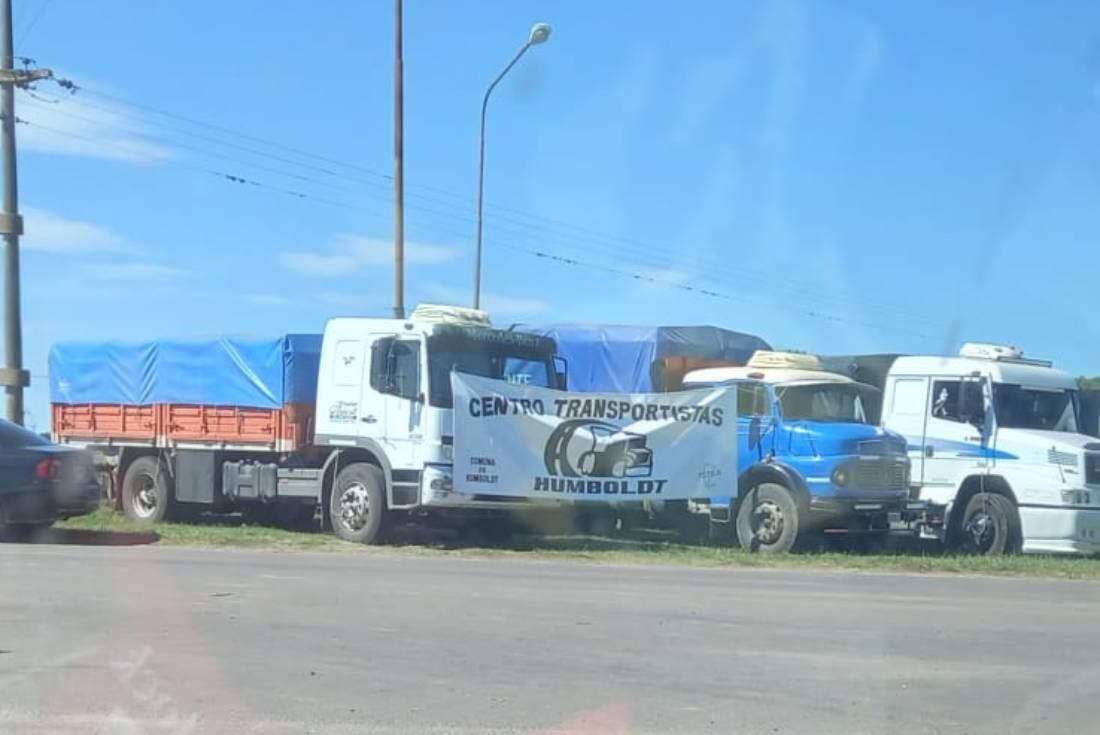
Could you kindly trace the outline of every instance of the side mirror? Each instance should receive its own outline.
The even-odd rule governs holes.
[[[568,389],[568,364],[564,357],[556,356],[553,359],[555,375],[556,387],[560,390],[564,391]]]
[[[761,439],[761,422],[760,417],[756,416],[751,418],[749,426],[749,448],[752,449],[759,447]]]
[[[960,407],[960,417],[975,428],[983,429],[986,423],[986,409],[981,384],[964,380],[960,389],[961,393],[959,401]]]

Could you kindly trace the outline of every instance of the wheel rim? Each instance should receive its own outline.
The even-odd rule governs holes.
[[[763,545],[770,545],[776,543],[782,535],[785,519],[781,508],[774,501],[766,500],[758,503],[753,509],[751,524],[753,536],[757,542]]]
[[[159,502],[156,480],[151,476],[143,473],[137,479],[135,491],[132,497],[132,505],[135,515],[144,518],[152,517],[156,512]]]
[[[339,498],[339,513],[342,524],[350,530],[357,531],[365,526],[369,517],[370,509],[370,503],[367,489],[362,483],[356,482],[343,489]]]
[[[964,527],[964,533],[970,546],[979,553],[988,551],[992,546],[996,536],[995,519],[987,510],[983,509],[971,515]]]

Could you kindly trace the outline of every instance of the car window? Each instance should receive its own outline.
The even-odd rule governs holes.
[[[932,385],[932,401],[930,409],[931,417],[954,422],[963,422],[959,401],[961,384],[961,380],[935,380]]]

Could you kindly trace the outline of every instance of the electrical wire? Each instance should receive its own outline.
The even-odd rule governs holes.
[[[596,248],[615,258],[625,253],[633,260],[646,259],[653,268],[682,271],[685,263],[677,253],[637,239],[601,233],[584,226],[489,203],[487,219],[514,225],[508,232],[517,234],[516,227],[534,229],[538,234],[556,238],[563,236],[571,242],[585,242],[585,252]],[[129,107],[291,152],[298,156],[324,161],[330,165],[325,167],[299,162],[252,147],[232,143],[191,131],[162,127],[173,133],[186,135],[215,144],[274,159],[286,164],[302,166],[322,174],[355,182],[389,193],[393,177],[368,168],[322,156],[260,137],[174,113],[97,90],[81,87],[81,91]],[[909,317],[914,310],[905,306],[834,294],[823,296],[816,286],[794,284],[773,269],[759,269],[720,262],[703,257],[693,257],[693,264],[698,271],[762,285],[807,302],[827,302],[890,313],[900,317]],[[414,206],[407,201],[406,206],[428,214],[473,222],[467,210],[473,205],[466,197],[440,188],[412,183],[406,197],[450,208],[465,204],[462,215]],[[315,178],[292,174],[220,154],[212,154],[221,159],[238,162],[266,171],[333,188],[339,188]],[[363,172],[375,178],[368,179],[334,171],[335,165]],[[103,111],[118,113],[110,108],[84,102]],[[447,199],[420,193],[417,189],[440,195]],[[180,146],[201,153],[195,146]]]
[[[545,249],[527,247],[498,241],[494,246],[530,255],[543,260],[565,265],[611,273],[632,279],[713,298],[757,304],[757,300],[745,295],[733,295],[726,292],[700,286],[692,282],[674,282],[644,273],[552,252]],[[211,175],[229,182],[304,200],[371,214],[386,220],[386,215],[356,205],[270,184],[256,179],[229,172],[194,165],[184,161],[173,160],[167,162],[207,175]],[[859,321],[815,310],[799,309],[789,303],[777,302],[776,307],[814,318],[933,339],[931,335],[899,328],[895,325],[883,325]],[[92,137],[18,118],[16,122],[61,136],[81,140],[104,148],[104,142]],[[448,216],[465,220],[463,216],[411,204],[410,208],[424,211],[429,214]],[[467,235],[451,232],[462,238]]]
[[[29,19],[24,28],[14,34],[16,39],[21,43],[25,43],[30,34],[54,0],[42,0],[37,7],[37,12],[32,11],[33,15],[24,16]]]

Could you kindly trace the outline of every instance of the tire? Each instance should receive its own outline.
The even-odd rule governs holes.
[[[1022,536],[1019,517],[1013,502],[1003,495],[992,493],[977,493],[968,502],[957,530],[954,546],[963,553],[982,555],[1000,555],[1018,553],[1022,544]]]
[[[388,524],[383,474],[380,468],[368,463],[354,463],[341,470],[335,478],[329,500],[329,517],[335,536],[347,541],[371,545],[383,543]]]
[[[765,554],[780,554],[789,552],[794,548],[799,536],[799,512],[794,498],[786,487],[773,483],[762,483],[749,490],[738,505],[736,520],[737,537],[742,548],[751,552]]]
[[[156,457],[145,456],[135,459],[127,468],[121,488],[123,509],[127,518],[142,525],[151,525],[168,518],[173,502],[170,479],[167,466]]]

